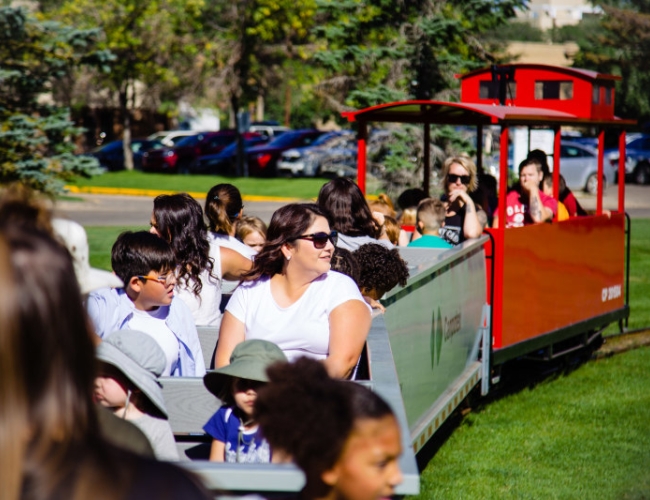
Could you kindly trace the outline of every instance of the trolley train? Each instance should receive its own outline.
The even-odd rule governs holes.
[[[405,479],[396,494],[417,494],[420,488],[415,455],[431,438],[467,395],[479,385],[482,396],[488,393],[506,362],[524,357],[552,359],[597,341],[605,325],[624,322],[629,317],[627,271],[630,227],[624,210],[625,128],[634,122],[613,116],[615,77],[590,71],[528,64],[518,64],[475,71],[461,77],[461,102],[403,101],[345,113],[344,117],[358,125],[358,184],[365,190],[366,160],[365,147],[370,122],[394,122],[420,124],[424,127],[424,190],[429,192],[429,127],[444,124],[475,126],[480,139],[485,126],[500,126],[499,221],[505,221],[509,129],[516,126],[553,130],[554,192],[557,199],[560,171],[560,134],[562,126],[587,125],[599,128],[597,208],[595,214],[563,221],[506,229],[500,227],[486,230],[483,236],[448,250],[399,248],[410,267],[410,277],[405,287],[394,289],[382,299],[387,311],[374,317],[363,358],[366,379],[357,382],[369,385],[391,404],[401,423],[404,452],[400,463]],[[201,379],[168,379],[163,380],[165,397],[178,446],[188,458],[207,458],[209,443],[201,428],[219,404],[203,387]],[[303,486],[302,474],[292,465],[215,464],[195,459],[185,465],[200,474],[212,490],[241,495],[252,491],[267,494],[295,492]],[[614,128],[619,134],[618,210],[608,213],[602,210],[603,187],[604,129]],[[206,345],[214,345],[218,333],[209,329],[199,329]],[[479,169],[483,149],[478,139]]]

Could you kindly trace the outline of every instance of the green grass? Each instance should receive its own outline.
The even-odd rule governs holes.
[[[145,226],[125,226],[121,227],[117,226],[85,226],[88,238],[90,258],[90,266],[111,271],[111,248],[120,233],[129,230],[134,231],[150,229]]]
[[[650,326],[650,220],[632,220],[631,231],[630,264],[630,302],[631,312],[628,329],[635,329]]]
[[[231,183],[236,185],[244,195],[259,196],[288,197],[302,199],[316,199],[321,186],[328,181],[322,178],[272,178],[266,179],[216,176],[204,175],[186,175],[146,173],[139,171],[121,171],[117,172],[110,172],[87,179],[79,179],[73,184],[82,187],[111,187],[162,190],[167,191],[199,192],[206,193],[214,185],[221,183]]]
[[[650,348],[642,348],[582,366],[576,371],[491,403],[478,412],[469,414],[438,451],[421,475],[421,494],[414,498],[431,499],[613,499],[650,499],[650,403]]]

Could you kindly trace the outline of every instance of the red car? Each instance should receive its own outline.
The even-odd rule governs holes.
[[[250,176],[264,176],[268,177],[277,175],[277,162],[283,152],[289,149],[308,146],[325,132],[314,129],[304,129],[287,131],[267,144],[251,148],[247,152],[247,156]]]
[[[143,155],[142,164],[142,169],[145,171],[189,172],[189,167],[198,157],[210,154],[216,154],[236,140],[236,130],[223,130],[215,132],[203,132],[183,138],[172,148],[167,148],[160,150],[152,151],[147,154]],[[253,133],[244,133],[245,138]]]

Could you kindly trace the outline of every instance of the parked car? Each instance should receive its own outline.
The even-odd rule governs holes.
[[[248,150],[247,155],[249,174],[259,176],[273,176],[277,175],[277,162],[283,152],[289,149],[307,146],[315,141],[324,132],[314,129],[304,129],[288,131],[277,137],[267,144],[254,147]]]
[[[152,151],[143,156],[142,168],[146,171],[188,172],[190,166],[198,157],[219,152],[232,143],[236,139],[236,134],[235,130],[224,130],[215,132],[202,132],[182,138],[173,148]]]
[[[100,166],[110,171],[120,170],[124,169],[124,163],[123,140],[116,140],[103,145],[89,152],[88,155],[93,156],[99,161]],[[134,168],[139,169],[142,167],[142,159],[144,154],[149,151],[161,150],[165,147],[163,143],[157,140],[152,140],[145,138],[137,138],[131,140],[131,149],[133,153]]]
[[[190,166],[190,173],[231,175],[235,175],[237,166],[237,142],[235,141],[220,152],[216,154],[202,156],[196,159]],[[269,139],[266,135],[248,132],[244,134],[244,146],[245,150],[255,146],[267,143]]]
[[[353,178],[357,176],[357,160],[358,154],[356,138],[352,138],[351,141],[336,148],[331,149],[323,159],[320,166],[320,174],[325,177],[348,177]],[[387,155],[393,154],[390,148],[387,144],[391,139],[392,135],[390,131],[378,129],[375,129],[370,132],[367,145],[368,168],[370,172],[377,174],[383,169],[383,162]]]
[[[160,131],[150,135],[148,139],[161,141],[165,146],[170,147],[174,147],[178,142],[184,138],[192,135],[196,135],[200,131],[192,130],[172,130],[168,131]]]
[[[305,176],[312,177],[321,175],[321,165],[330,155],[332,151],[339,148],[356,149],[356,140],[352,131],[335,131],[326,133],[316,139],[311,145],[300,148],[296,148],[290,149],[282,153],[278,165],[278,173],[294,176]]]
[[[597,190],[597,149],[588,145],[579,143],[574,141],[562,141],[560,147],[560,171],[564,178],[568,187],[572,190],[581,190],[591,194],[596,194]],[[603,165],[604,187],[611,184],[615,181],[616,172],[608,162],[604,160]],[[498,179],[499,177],[499,155],[497,154],[492,157],[488,163],[486,171]],[[512,167],[512,157],[510,154],[509,159],[509,167]],[[549,157],[549,164],[552,164],[552,159]]]
[[[248,130],[250,132],[256,132],[267,136],[268,140],[271,140],[277,137],[290,130],[292,130],[288,127],[279,125],[279,123],[275,121],[262,121],[260,122],[252,122]]]
[[[640,134],[630,134],[627,138],[625,168],[626,177],[629,177],[634,182],[641,185],[650,184],[650,135]],[[618,171],[619,152],[618,148],[606,150],[605,156],[611,167]]]

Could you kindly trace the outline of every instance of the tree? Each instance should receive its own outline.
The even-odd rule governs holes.
[[[204,4],[203,0],[153,0],[145,2],[137,0],[65,0],[59,8],[48,13],[52,17],[82,27],[91,28],[100,27],[104,36],[99,41],[99,46],[114,54],[109,73],[95,73],[94,81],[101,87],[108,88],[117,93],[120,112],[122,119],[125,168],[129,170],[133,169],[133,158],[131,150],[131,114],[135,106],[136,94],[136,82],[142,83],[147,94],[154,88],[158,88],[161,92],[173,90],[177,97],[182,95],[183,83],[191,85],[195,75],[196,57],[199,51],[192,34],[196,31]]]
[[[110,57],[107,52],[93,49],[99,30],[80,30],[50,22],[41,22],[29,16],[25,10],[3,6],[0,10],[0,183],[20,182],[45,193],[54,194],[62,191],[64,183],[78,176],[89,176],[99,172],[98,163],[92,158],[74,155],[74,138],[83,131],[70,121],[68,109],[47,102],[47,96],[57,78],[62,77],[73,67],[79,65],[101,65],[106,63]]]

